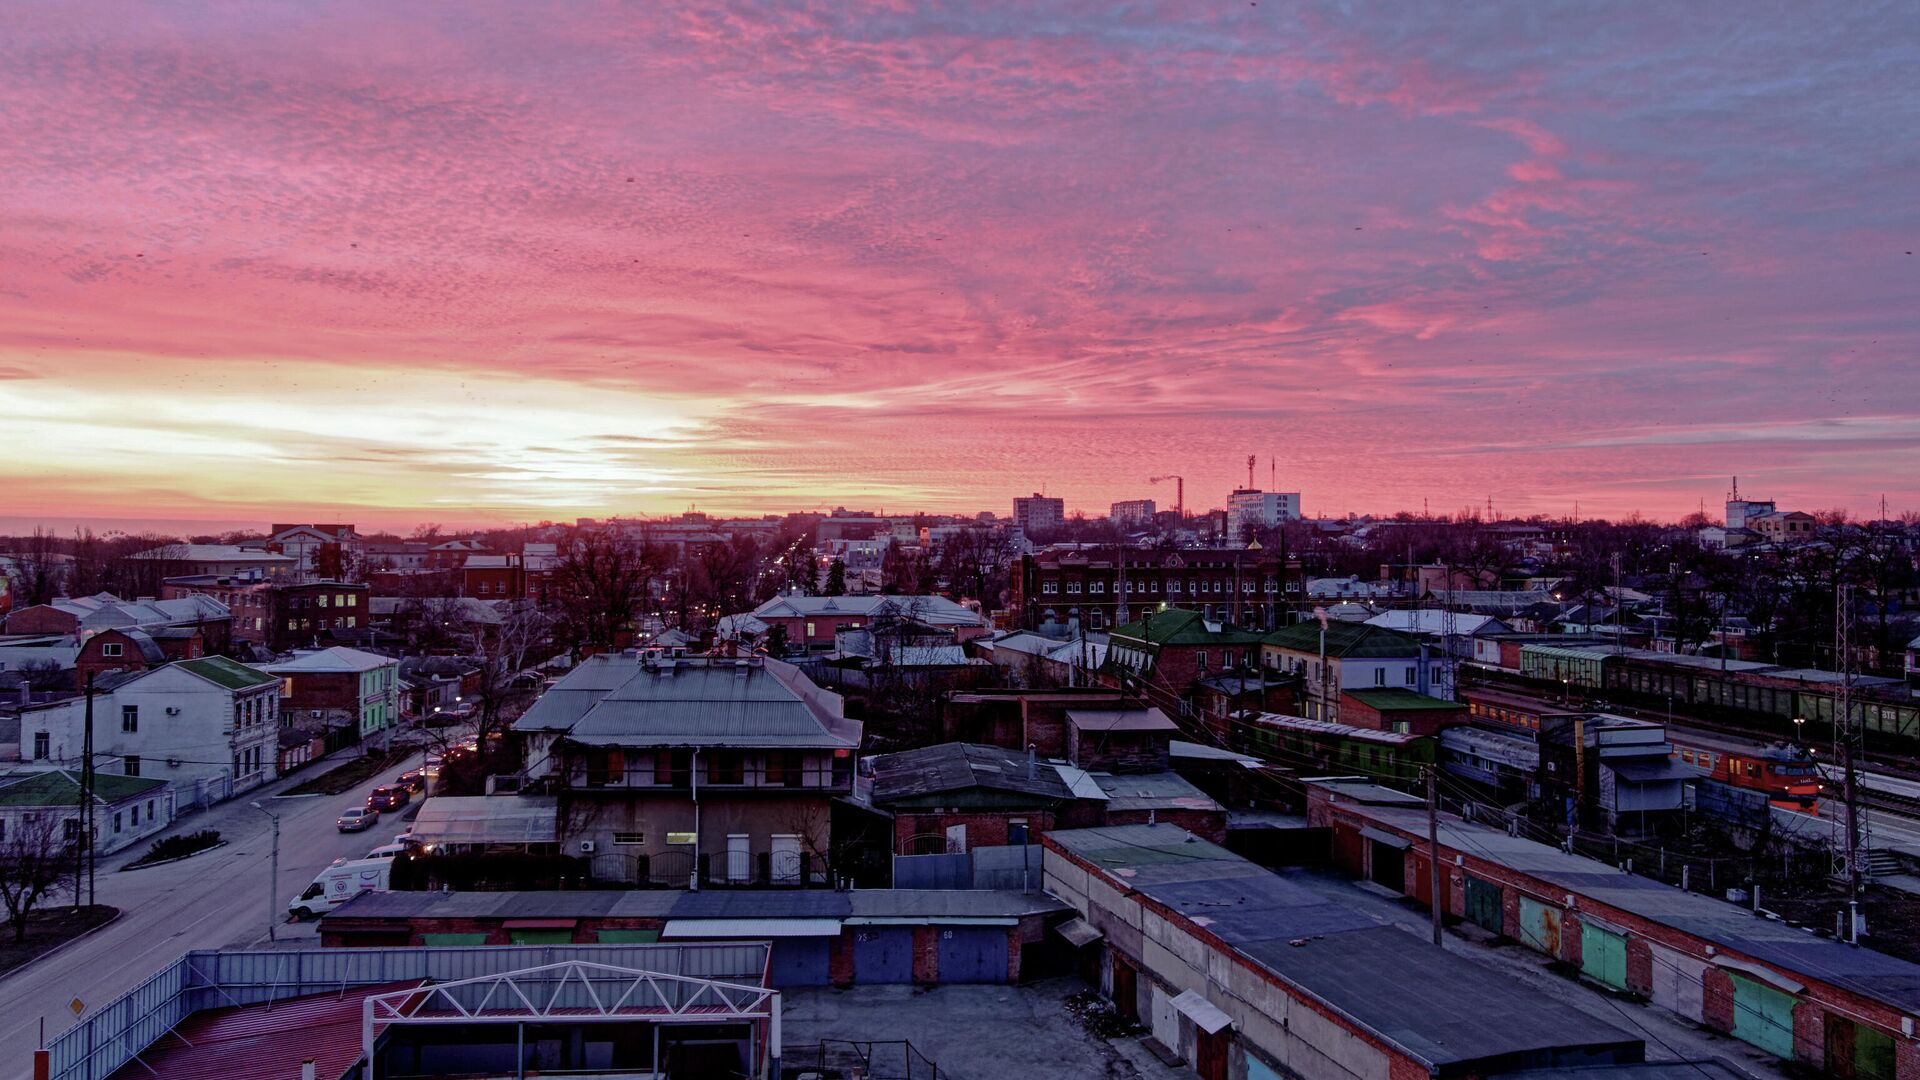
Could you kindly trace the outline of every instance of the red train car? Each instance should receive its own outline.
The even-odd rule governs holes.
[[[1810,814],[1816,814],[1822,789],[1820,771],[1812,756],[1804,748],[1782,744],[1755,749],[1732,749],[1720,746],[1702,746],[1669,731],[1674,757],[1684,763],[1708,770],[1710,778],[1734,786],[1765,792],[1773,805]]]

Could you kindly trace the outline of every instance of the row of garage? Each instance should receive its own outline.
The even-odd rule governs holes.
[[[1600,865],[1567,868],[1580,879],[1538,879],[1486,857],[1528,843],[1491,830],[1476,830],[1470,855],[1448,845],[1449,834],[1470,826],[1447,823],[1441,848],[1450,914],[1567,964],[1604,988],[1647,998],[1651,1003],[1780,1057],[1819,1067],[1844,1080],[1912,1076],[1898,1069],[1899,1013],[1873,1018],[1869,1003],[1830,992],[1816,996],[1785,967],[1746,960],[1739,953],[1770,957],[1776,951],[1836,950],[1836,969],[1912,968],[1912,977],[1886,981],[1920,986],[1920,969],[1885,955],[1854,949],[1761,919],[1713,899],[1685,893]],[[1405,830],[1384,819],[1398,812],[1381,807],[1341,805],[1338,816],[1329,816],[1335,861],[1351,873],[1428,903],[1431,889],[1423,821]],[[1548,848],[1549,855],[1521,854],[1545,865],[1578,858]],[[1675,927],[1669,920],[1716,933],[1712,940]],[[1517,875],[1535,883],[1537,894],[1510,883]],[[1737,950],[1714,940],[1737,941]]]

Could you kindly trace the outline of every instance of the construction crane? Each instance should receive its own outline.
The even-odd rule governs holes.
[[[1184,480],[1182,476],[1169,474],[1150,478],[1150,483],[1156,484],[1170,480],[1176,482],[1176,514],[1179,521],[1184,523]]]

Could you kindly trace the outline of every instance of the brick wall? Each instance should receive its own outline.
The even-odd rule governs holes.
[[[1107,812],[1103,825],[1148,824],[1150,815],[1155,823],[1176,825],[1203,839],[1224,846],[1226,834],[1226,812],[1177,809],[1163,809],[1153,811],[1141,810]]]
[[[1646,939],[1636,935],[1628,939],[1626,946],[1627,983],[1630,990],[1644,996],[1651,994],[1653,985],[1653,957],[1651,945]]]
[[[1729,1033],[1733,1030],[1735,1014],[1733,981],[1729,973],[1719,968],[1708,968],[1703,975],[1703,1021],[1708,1027],[1723,1033]]]
[[[833,939],[830,944],[829,963],[829,975],[832,985],[845,988],[852,985],[854,981],[853,937],[856,931],[850,928],[843,927],[839,936]]]
[[[1815,1003],[1802,1002],[1795,1006],[1792,1013],[1794,1052],[1796,1061],[1819,1068],[1825,1064],[1825,1011]]]
[[[915,926],[913,930],[913,982],[917,985],[935,985],[938,981],[938,928],[927,926]]]
[[[1008,810],[1004,811],[899,812],[894,821],[894,853],[909,854],[909,841],[916,836],[944,835],[947,829],[956,825],[964,825],[966,829],[966,849],[1008,845],[1009,821],[1023,818],[1028,824],[1030,842],[1055,827],[1051,812],[1043,810]]]

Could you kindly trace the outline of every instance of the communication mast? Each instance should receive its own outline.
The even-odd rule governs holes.
[[[1851,638],[1852,627],[1851,586],[1842,582],[1836,586],[1836,639],[1841,680],[1837,713],[1834,719],[1836,750],[1843,771],[1844,835],[1844,863],[1849,895],[1845,939],[1856,944],[1864,922],[1860,906],[1863,882],[1863,850],[1867,837],[1867,826],[1859,797],[1857,765],[1863,749],[1860,729],[1856,723],[1851,698],[1852,667]]]

